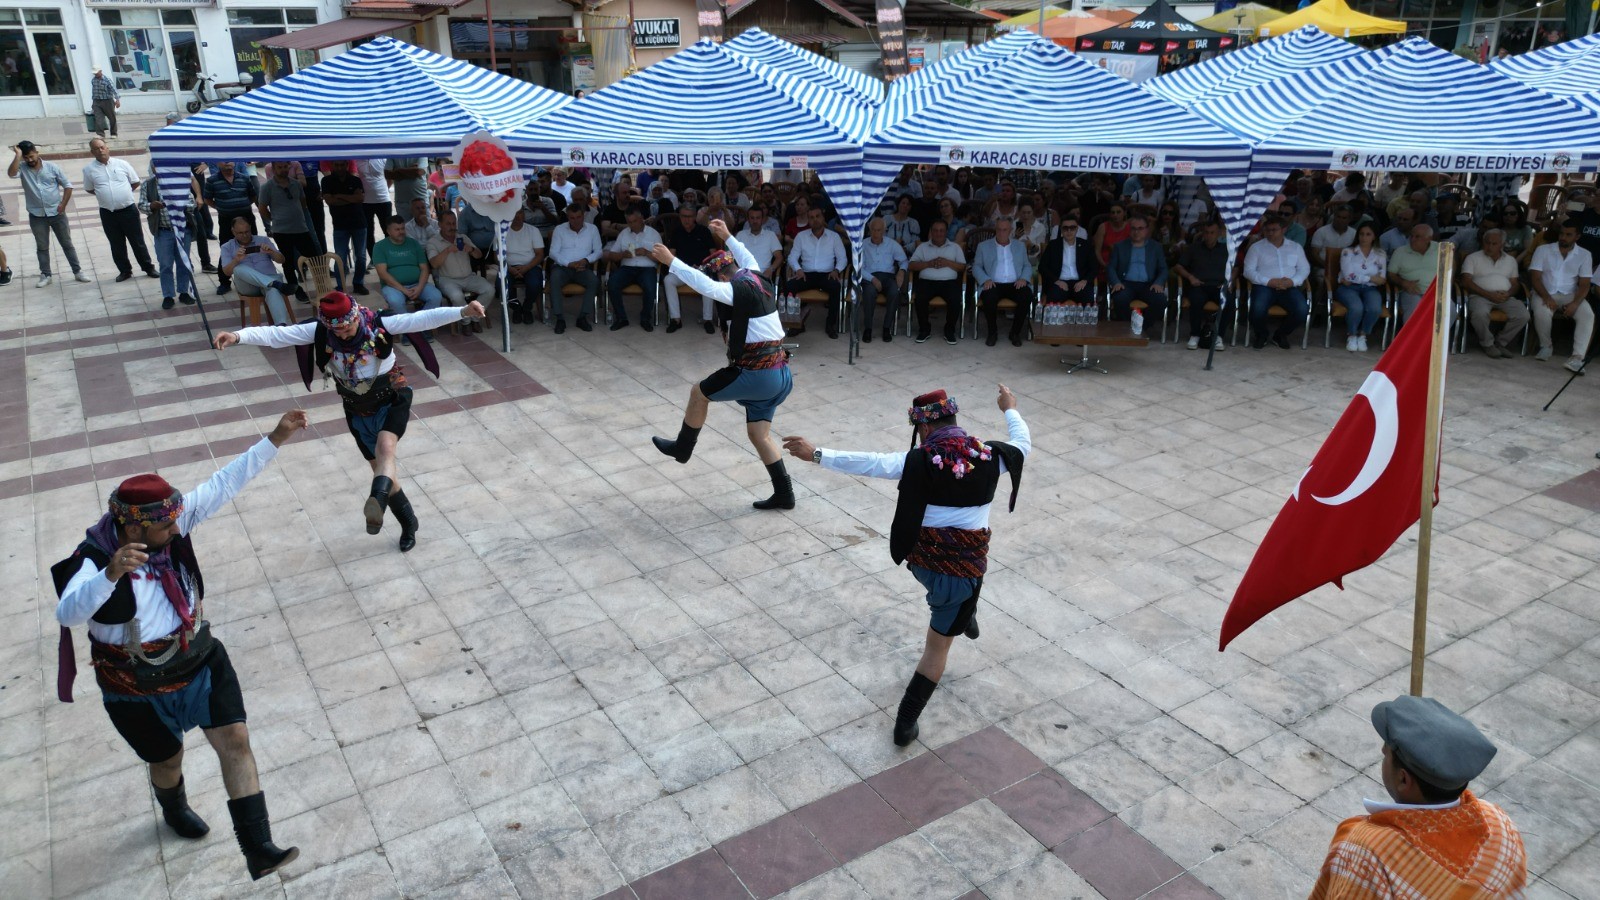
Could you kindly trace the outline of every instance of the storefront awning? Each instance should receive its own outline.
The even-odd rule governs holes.
[[[774,36],[797,45],[829,45],[845,43],[849,40],[841,35],[825,33],[790,33],[788,34],[775,34]]]
[[[417,24],[415,20],[354,17],[329,22],[260,40],[261,45],[294,50],[315,50],[363,39]]]

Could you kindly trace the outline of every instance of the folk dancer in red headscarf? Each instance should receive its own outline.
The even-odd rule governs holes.
[[[957,425],[957,403],[942,390],[916,397],[907,414],[913,428],[912,449],[905,453],[850,452],[822,449],[800,436],[784,437],[784,447],[794,456],[846,474],[899,479],[898,501],[890,536],[891,557],[896,564],[903,562],[925,590],[931,616],[923,653],[899,706],[893,736],[896,745],[906,746],[919,735],[918,719],[943,673],[949,649],[957,635],[979,638],[976,611],[986,569],[990,537],[989,512],[1001,474],[1010,472],[1012,486],[1009,508],[1014,509],[1024,459],[1031,449],[1031,436],[1009,388],[999,384],[997,404],[1005,416],[1011,442],[983,442]]]
[[[51,568],[59,599],[56,613],[61,631],[57,697],[71,703],[76,664],[69,627],[87,624],[92,662],[106,712],[116,730],[149,767],[152,786],[166,822],[183,838],[201,839],[210,828],[187,804],[182,769],[184,732],[199,726],[218,755],[235,833],[252,879],[259,879],[296,859],[298,848],[280,849],[273,843],[267,809],[250,744],[239,681],[221,642],[213,638],[203,615],[204,584],[191,541],[192,529],[225,505],[276,456],[277,448],[308,423],[305,412],[296,410],[284,415],[270,434],[186,495],[155,474],[140,475],[125,480],[110,497],[108,512],[90,529],[72,556]]]

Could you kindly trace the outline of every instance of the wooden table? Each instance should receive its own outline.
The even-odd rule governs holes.
[[[1034,324],[1032,342],[1052,346],[1077,345],[1082,347],[1082,358],[1075,360],[1070,357],[1063,357],[1062,363],[1072,363],[1068,375],[1085,368],[1107,374],[1107,370],[1099,366],[1099,360],[1089,357],[1089,346],[1146,347],[1151,339],[1146,335],[1132,335],[1130,323],[1106,321],[1092,325],[1050,325]]]

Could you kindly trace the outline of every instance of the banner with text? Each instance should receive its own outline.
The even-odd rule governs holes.
[[[1083,60],[1122,77],[1130,82],[1139,83],[1153,79],[1158,76],[1161,59],[1159,55],[1138,55],[1127,53],[1084,51],[1080,50],[1076,55]]]
[[[1106,148],[1064,145],[1019,145],[982,146],[952,145],[940,147],[940,163],[955,166],[1081,171],[1162,174],[1166,165],[1165,155],[1162,151],[1132,148]]]
[[[527,173],[519,169],[506,144],[501,138],[484,130],[464,136],[451,156],[456,169],[462,195],[474,210],[497,222],[510,222],[522,205]]]
[[[696,169],[702,170],[764,168],[777,166],[781,161],[774,160],[768,150],[756,148],[738,149],[709,149],[691,146],[603,145],[564,146],[560,148],[563,164],[569,166],[589,166],[607,168]]]
[[[1583,165],[1583,156],[1579,151],[1561,150],[1549,151],[1463,152],[1416,149],[1360,150],[1348,149],[1334,152],[1331,156],[1331,168],[1347,170],[1363,170],[1441,172],[1512,173],[1547,172],[1562,173],[1579,171]]]
[[[890,81],[908,73],[908,58],[904,12],[901,0],[876,0],[876,14],[881,50],[881,61],[884,77]]]

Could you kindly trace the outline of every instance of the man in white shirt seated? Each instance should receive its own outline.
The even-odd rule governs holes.
[[[824,210],[813,207],[809,213],[808,228],[796,234],[789,258],[788,289],[795,293],[807,290],[819,290],[826,293],[828,305],[825,330],[829,338],[837,338],[839,331],[839,304],[844,271],[848,266],[849,258],[843,242],[837,233],[827,228]]]
[[[886,238],[886,223],[882,217],[874,217],[868,224],[868,240],[863,244],[862,265],[860,282],[861,342],[870,343],[874,320],[880,294],[884,298],[884,313],[882,337],[885,342],[892,341],[894,325],[898,308],[903,299],[907,273],[907,258],[900,243]]]
[[[1561,226],[1557,243],[1541,245],[1534,253],[1528,269],[1535,296],[1532,305],[1532,316],[1540,347],[1536,358],[1541,361],[1548,360],[1553,354],[1551,331],[1553,319],[1557,315],[1572,319],[1575,324],[1573,349],[1566,366],[1571,371],[1582,369],[1594,327],[1595,316],[1587,300],[1593,276],[1593,260],[1589,251],[1578,245],[1579,226],[1571,218]]]
[[[964,252],[958,244],[947,239],[947,225],[941,218],[930,225],[929,239],[916,247],[909,260],[908,268],[914,278],[914,305],[918,324],[915,342],[926,343],[932,332],[930,311],[932,299],[941,298],[946,305],[944,333],[947,344],[957,344],[957,332],[963,309],[961,276],[968,266]]]
[[[552,263],[549,290],[552,305],[556,318],[554,330],[557,335],[565,332],[566,326],[564,315],[564,288],[570,283],[577,283],[585,289],[576,324],[581,331],[593,331],[590,322],[596,306],[599,280],[594,268],[600,259],[601,246],[598,228],[586,221],[587,210],[574,202],[566,208],[567,223],[556,228],[552,233],[549,250]]]
[[[509,298],[512,321],[524,324],[533,324],[542,317],[541,301],[543,294],[543,262],[545,255],[545,243],[538,228],[526,222],[526,209],[517,210],[506,236],[506,258],[504,263],[507,267]]]
[[[1516,258],[1504,252],[1504,231],[1491,228],[1481,236],[1482,249],[1466,257],[1461,266],[1461,284],[1467,295],[1469,321],[1485,354],[1492,358],[1509,358],[1515,355],[1507,349],[1528,324],[1530,314],[1527,306],[1515,296],[1519,291],[1519,270]],[[1491,310],[1498,310],[1505,314],[1507,321],[1497,337],[1490,330]]]
[[[439,233],[439,227],[431,217],[427,201],[421,198],[416,198],[412,200],[408,216],[405,223],[406,236],[417,241],[422,247],[427,247],[431,239]]]
[[[748,209],[745,227],[735,236],[741,245],[756,259],[762,276],[776,282],[779,276],[782,262],[782,249],[781,231],[768,216],[766,207],[754,205]]]
[[[438,229],[425,245],[436,286],[452,306],[465,305],[468,293],[487,301],[494,296],[494,286],[488,279],[473,272],[472,262],[483,257],[483,251],[458,231],[456,214],[447,212],[439,218]]]
[[[1352,245],[1356,236],[1356,230],[1353,226],[1353,211],[1351,207],[1341,204],[1333,209],[1329,223],[1320,227],[1310,236],[1308,260],[1311,264],[1313,285],[1322,285],[1330,296],[1340,270],[1340,255],[1343,249]]]
[[[644,213],[640,204],[635,203],[627,209],[624,228],[608,248],[605,259],[612,264],[608,285],[613,322],[609,330],[616,331],[629,325],[623,292],[628,285],[638,285],[642,292],[640,323],[645,332],[653,331],[657,292],[657,266],[651,255],[654,246],[662,242],[658,231],[644,223]]]
[[[1275,305],[1282,307],[1287,313],[1270,339],[1281,348],[1290,349],[1290,337],[1307,315],[1307,301],[1301,286],[1310,275],[1310,267],[1304,251],[1298,243],[1286,240],[1284,220],[1275,216],[1267,219],[1262,226],[1263,238],[1250,246],[1244,264],[1244,276],[1251,284],[1249,317],[1252,333],[1251,347],[1262,349],[1268,341],[1269,309]]]

